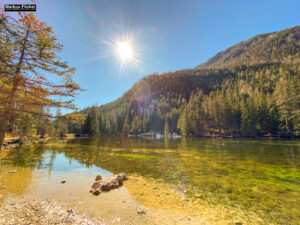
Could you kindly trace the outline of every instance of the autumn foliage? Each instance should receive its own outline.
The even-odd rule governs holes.
[[[0,111],[1,116],[0,131],[0,146],[2,145],[5,133],[9,127],[13,126],[15,122],[23,118],[23,123],[27,123],[42,116],[47,116],[46,109],[49,107],[65,107],[72,108],[76,107],[72,104],[72,100],[80,88],[72,79],[72,75],[75,71],[75,68],[71,67],[65,62],[61,60],[58,54],[62,49],[62,45],[58,43],[51,27],[44,22],[39,21],[33,13],[19,13],[18,19],[12,18],[1,11],[0,24]],[[60,77],[60,82],[53,82],[53,76]],[[27,132],[21,129],[20,133],[24,135]],[[28,128],[28,123],[23,127]]]

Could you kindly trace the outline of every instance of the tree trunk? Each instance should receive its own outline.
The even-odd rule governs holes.
[[[25,52],[26,46],[28,40],[29,32],[29,26],[26,33],[26,34],[24,38],[24,41],[22,45],[20,57],[17,65],[16,68],[13,84],[10,95],[9,96],[9,102],[6,109],[5,108],[4,112],[0,126],[0,152],[5,138],[5,134],[10,117],[13,112],[14,105],[14,101],[17,89],[22,78],[20,75],[21,69],[21,65],[22,67]]]
[[[9,105],[7,107],[5,111],[4,109],[4,115],[3,113],[2,120],[0,126],[0,149],[1,151],[2,147],[5,137],[5,135],[7,127],[11,114],[13,113],[14,99],[17,89],[19,82],[19,81],[17,78],[14,82],[13,87],[11,91],[9,99],[10,99]]]
[[[0,152],[2,147],[2,146],[4,142],[6,129],[8,123],[9,117],[8,113],[4,112],[4,114],[1,120],[0,127]]]

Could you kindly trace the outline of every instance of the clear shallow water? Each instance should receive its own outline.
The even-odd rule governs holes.
[[[131,221],[136,220],[141,223],[136,217],[136,208],[143,204],[155,210],[163,210],[182,213],[189,215],[188,208],[204,207],[204,204],[216,209],[220,206],[231,209],[241,209],[239,212],[228,211],[223,212],[233,219],[238,218],[246,222],[255,224],[254,219],[262,220],[261,224],[269,223],[280,224],[300,224],[300,141],[232,140],[199,139],[195,138],[170,140],[166,139],[118,138],[85,138],[53,143],[1,152],[0,159],[0,202],[8,196],[34,195],[40,198],[55,198],[68,202],[73,206],[77,206],[82,212],[89,207],[89,211],[94,216],[98,215],[112,219],[118,219],[113,214],[117,214],[124,220]],[[111,193],[106,193],[96,200],[88,192],[89,188],[97,174],[101,174],[104,179],[122,171],[136,178],[135,182],[130,181],[123,187]],[[155,184],[162,188],[167,186],[179,195],[179,199],[190,200],[182,204],[182,208],[178,208],[177,200],[171,201],[162,201],[159,205],[157,200],[171,198],[168,191],[147,196],[147,193],[154,193]],[[211,223],[221,224],[226,216],[219,218],[217,213],[214,221],[208,218]],[[192,216],[203,216],[196,209]],[[59,183],[63,178],[68,182],[63,185]],[[11,174],[6,172],[14,169],[18,171]],[[244,213],[251,216],[236,215],[240,213]],[[109,205],[110,210],[103,206]],[[151,186],[147,190],[147,183]],[[123,205],[124,201],[130,205]],[[97,209],[102,206],[101,212]]]

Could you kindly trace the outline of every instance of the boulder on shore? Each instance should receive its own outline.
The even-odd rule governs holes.
[[[126,180],[128,180],[127,175],[124,173],[120,173],[106,180],[102,180],[102,179],[101,175],[97,175],[95,181],[91,187],[92,189],[89,191],[94,195],[98,195],[102,192],[105,191],[109,191],[113,189],[115,189],[123,185],[123,181]]]

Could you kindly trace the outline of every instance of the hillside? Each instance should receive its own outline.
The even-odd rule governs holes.
[[[258,35],[248,40],[237,44],[213,57],[206,62],[197,67],[170,73],[148,75],[138,82],[120,98],[113,102],[99,107],[93,107],[87,108],[81,112],[88,115],[81,127],[74,130],[75,125],[69,124],[69,132],[92,134],[118,135],[137,134],[153,131],[160,132],[175,132],[194,136],[213,135],[246,136],[255,137],[259,136],[272,135],[289,137],[295,135],[300,128],[300,63],[300,26],[283,30],[283,31],[267,34]]]
[[[277,32],[262,34],[256,36],[246,41],[243,41],[225,50],[220,52],[206,62],[198,66],[198,68],[222,68],[226,67],[246,65],[247,66],[272,63],[284,63],[299,62],[300,54],[300,25],[292,28],[287,29]]]

